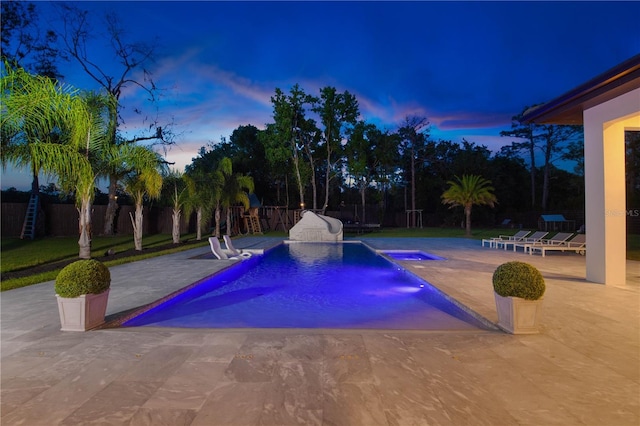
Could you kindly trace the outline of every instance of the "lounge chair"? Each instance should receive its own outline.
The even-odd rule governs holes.
[[[576,234],[571,240],[565,241],[560,244],[548,245],[535,245],[530,248],[530,255],[535,250],[540,250],[542,257],[545,257],[545,251],[574,251],[582,255],[586,253],[586,234]]]
[[[499,241],[495,244],[497,249],[502,243],[505,251],[509,245],[513,245],[513,251],[516,251],[517,247],[522,247],[526,244],[530,244],[538,241],[545,237],[549,233],[545,231],[536,231],[535,233],[528,237],[522,239],[518,241]]]
[[[574,235],[573,233],[569,233],[559,232],[552,237],[548,239],[541,239],[538,241],[531,243],[524,243],[522,246],[526,254],[527,253],[532,254],[532,248],[539,246],[554,246],[561,245]]]
[[[497,237],[493,237],[489,239],[482,239],[482,245],[484,248],[484,243],[487,242],[489,243],[489,247],[497,248],[497,243],[500,241],[519,241],[526,237],[531,231],[526,230],[522,230],[511,236],[507,235],[500,235]]]
[[[223,237],[227,250],[232,256],[239,257],[247,258],[252,256],[252,254],[248,252],[244,252],[235,248],[232,243],[231,237],[229,235],[225,234]]]
[[[228,256],[222,249],[219,240],[215,237],[209,237],[209,241],[211,249],[213,253],[218,259],[223,260],[229,260],[242,259],[242,257],[236,256]]]

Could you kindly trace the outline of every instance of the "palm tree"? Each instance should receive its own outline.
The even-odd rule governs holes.
[[[216,217],[219,218],[219,211],[221,207],[226,209],[226,218],[227,234],[231,235],[231,207],[235,204],[242,203],[247,210],[250,205],[248,194],[254,191],[254,186],[253,177],[245,176],[241,174],[234,174],[232,170],[232,163],[230,159],[226,157],[219,162],[218,170],[221,174],[222,180],[219,202],[216,209]],[[217,224],[217,236],[219,233],[219,228]]]
[[[184,207],[185,215],[188,217],[194,210],[196,213],[196,239],[201,241],[203,226],[210,221],[203,222],[203,217],[206,215],[210,220],[210,214],[220,197],[220,189],[222,185],[222,175],[216,171],[208,173],[198,169],[184,175],[184,177],[187,182],[188,197]]]
[[[480,176],[476,175],[463,175],[461,179],[455,176],[457,181],[447,181],[450,186],[441,196],[443,204],[449,204],[451,208],[458,206],[463,206],[466,219],[466,236],[471,237],[471,213],[473,205],[488,205],[492,207],[497,203],[496,197],[493,193],[494,189],[491,185],[491,181],[487,180]]]
[[[125,191],[129,193],[134,201],[135,205],[135,213],[130,215],[134,232],[134,242],[135,250],[142,251],[143,221],[143,200],[147,197],[154,199],[159,197],[161,192],[163,180],[160,171],[160,166],[162,163],[157,153],[147,147],[131,145],[126,145],[127,149],[123,150],[123,159],[128,159],[130,164],[135,165],[135,167],[124,179]]]
[[[179,244],[180,240],[180,227],[183,210],[188,201],[188,196],[189,192],[188,185],[190,185],[189,179],[185,179],[185,175],[176,170],[172,170],[165,178],[165,182],[164,186],[167,192],[165,195],[170,201],[172,210],[172,242],[175,244]]]
[[[217,168],[213,173],[214,178],[212,181],[212,201],[214,208],[214,217],[215,225],[213,233],[217,239],[221,237],[220,227],[221,229],[221,208],[222,192],[224,185],[225,176],[219,164]]]
[[[109,96],[93,94],[84,95],[69,86],[61,85],[46,77],[29,75],[26,71],[5,66],[6,74],[0,80],[1,127],[3,135],[8,134],[13,136],[13,140],[8,143],[11,149],[3,150],[3,164],[7,162],[20,166],[31,165],[32,169],[57,176],[62,189],[74,192],[79,214],[79,258],[91,258],[91,205],[93,200],[95,181],[98,174],[95,161],[103,147],[106,131],[103,109],[113,101]],[[34,135],[49,135],[42,138],[30,138]]]

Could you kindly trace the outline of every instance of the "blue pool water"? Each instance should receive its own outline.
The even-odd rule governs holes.
[[[200,284],[146,312],[125,322],[123,326],[181,327],[192,328],[355,328],[455,330],[483,328],[482,324],[472,316],[447,300],[427,283],[408,273],[395,264],[361,244],[351,243],[293,243],[280,245],[261,256],[255,256],[205,280]]]
[[[396,260],[411,261],[437,260],[444,260],[444,258],[428,253],[420,251],[414,250],[388,250],[382,252],[386,254],[386,255]]]

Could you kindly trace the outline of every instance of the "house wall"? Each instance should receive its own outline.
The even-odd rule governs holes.
[[[624,134],[625,130],[640,130],[640,89],[636,89],[623,95],[583,111],[585,146],[585,214],[587,244],[586,265],[586,280],[616,286],[624,286],[626,279],[626,216],[625,183],[625,147]]]

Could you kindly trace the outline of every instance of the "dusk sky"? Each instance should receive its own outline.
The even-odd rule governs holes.
[[[459,141],[463,138],[495,150],[511,142],[498,134],[511,126],[511,117],[520,113],[524,107],[551,100],[640,52],[640,2],[417,2],[197,2],[147,1],[143,2],[79,2],[80,7],[89,10],[101,34],[103,11],[116,10],[128,32],[127,41],[158,41],[155,62],[150,68],[157,87],[164,88],[158,111],[160,124],[174,120],[179,138],[166,157],[181,170],[196,156],[199,148],[229,136],[239,125],[253,124],[260,129],[273,120],[270,98],[277,86],[287,92],[296,82],[308,93],[316,95],[321,87],[328,86],[357,95],[362,119],[394,131],[407,115],[426,116],[431,124],[432,139]],[[155,114],[153,108],[138,101],[145,96],[132,85],[122,98],[127,131],[134,132],[141,122],[132,109],[139,108],[149,115]],[[74,62],[59,66],[66,82],[83,89],[97,89]],[[29,189],[29,174],[10,170],[2,174],[2,188]],[[115,59],[102,40],[97,40],[91,56],[107,70]],[[48,2],[35,2],[40,16],[52,26],[57,14]]]

